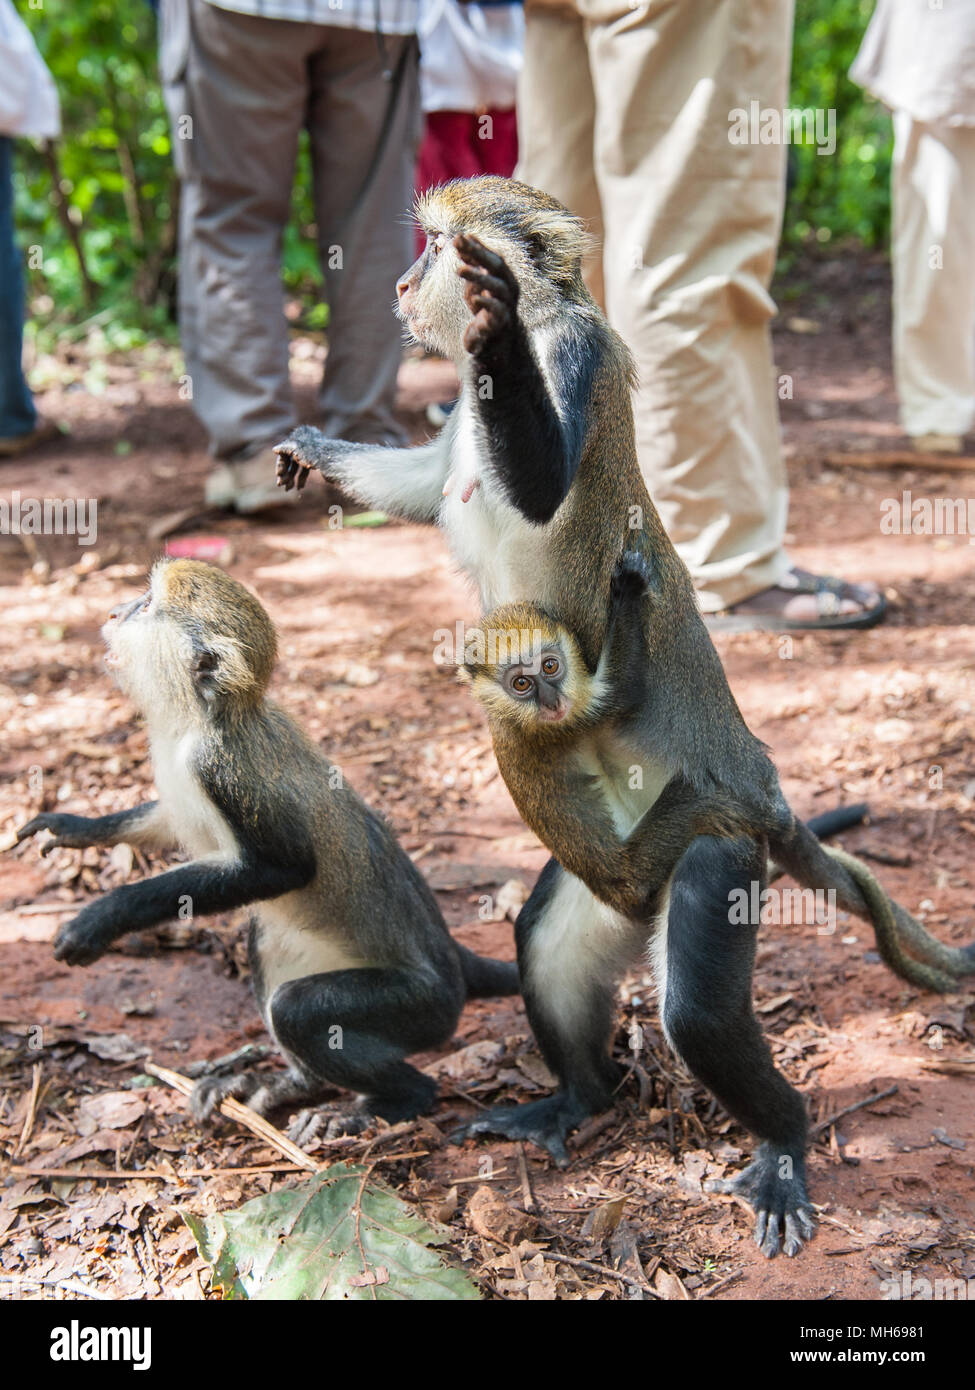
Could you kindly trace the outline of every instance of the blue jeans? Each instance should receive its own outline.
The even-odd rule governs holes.
[[[31,394],[24,377],[22,366],[23,311],[23,283],[21,255],[14,236],[12,162],[12,139],[0,135],[0,438],[12,438],[30,433],[34,429],[37,417]]]

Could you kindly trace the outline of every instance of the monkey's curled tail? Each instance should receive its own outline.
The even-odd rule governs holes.
[[[457,943],[461,967],[467,990],[467,998],[474,998],[511,995],[521,992],[517,963],[482,957]]]
[[[960,948],[946,946],[926,931],[920,922],[890,898],[873,874],[861,860],[839,849],[823,846],[802,822],[796,822],[795,831],[789,839],[769,843],[780,870],[788,871],[803,887],[835,890],[839,907],[873,923],[880,956],[892,971],[917,986],[939,992],[954,990],[960,978],[975,974],[975,944]]]

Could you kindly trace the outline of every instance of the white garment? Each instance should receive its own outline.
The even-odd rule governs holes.
[[[915,120],[959,125],[975,125],[975,0],[942,0],[934,7],[930,0],[879,0],[849,76],[892,110],[907,111]]]
[[[475,112],[489,108],[506,109],[515,106],[517,79],[522,63],[524,40],[524,15],[521,3],[509,3],[485,6],[475,3],[458,4],[458,0],[421,0],[419,32],[421,51],[420,81],[423,111],[449,110]]]
[[[903,427],[910,436],[933,434],[964,436],[975,422],[975,127],[919,122],[904,111],[895,111],[892,195],[892,258],[894,289],[894,365]]]
[[[0,0],[0,135],[28,135],[42,137],[54,137],[60,133],[60,111],[58,98],[52,77],[37,49],[32,36],[15,9],[11,0]]]

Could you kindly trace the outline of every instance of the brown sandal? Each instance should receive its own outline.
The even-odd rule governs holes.
[[[883,594],[871,588],[793,568],[778,584],[719,613],[705,615],[705,622],[710,631],[813,631],[863,629],[873,627],[884,619],[887,605]],[[818,615],[814,620],[789,619],[773,605],[778,594],[786,594],[786,600],[798,594],[815,595]],[[839,613],[840,602],[845,599],[858,603],[863,610],[859,613]],[[743,608],[743,604],[761,603],[767,598],[770,606]]]

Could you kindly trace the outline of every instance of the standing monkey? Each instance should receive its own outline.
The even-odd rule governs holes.
[[[762,1204],[775,1196],[782,1158],[788,1158],[796,1205],[784,1212],[784,1249],[793,1254],[813,1230],[810,1208],[803,1204],[806,1119],[803,1101],[776,1070],[752,1007],[752,964],[758,921],[732,923],[730,905],[708,892],[709,858],[736,851],[743,875],[728,888],[766,887],[769,852],[806,887],[832,887],[840,908],[872,919],[883,958],[900,975],[918,985],[952,988],[954,977],[927,962],[933,959],[962,973],[975,973],[975,950],[946,949],[886,895],[866,866],[852,856],[822,847],[815,835],[833,833],[862,818],[863,806],[828,813],[807,826],[795,820],[782,796],[771,761],[760,799],[738,800],[738,790],[694,782],[671,770],[648,713],[652,671],[647,654],[644,606],[650,604],[649,625],[653,624],[652,576],[642,555],[624,553],[613,581],[609,625],[596,671],[587,669],[572,633],[533,605],[522,603],[496,609],[468,634],[463,675],[488,714],[498,766],[521,815],[555,857],[546,872],[575,874],[606,908],[606,931],[570,956],[545,947],[551,959],[538,961],[539,941],[521,918],[517,927],[526,1001],[544,1054],[563,1085],[554,1096],[531,1105],[487,1110],[458,1133],[524,1133],[554,1108],[576,1123],[609,1104],[622,1072],[609,1058],[618,978],[648,950],[660,988],[662,1021],[668,1041],[732,1114],[763,1141],[754,1162],[730,1189],[751,1197],[760,1211],[760,1244],[771,1247],[780,1236],[774,1210],[762,1225]],[[568,1064],[563,1040],[543,1027],[554,993],[565,990],[573,972],[598,976],[605,986],[600,1000],[591,992],[571,1040],[576,1054]],[[648,778],[657,790],[650,806],[635,821],[625,799]],[[734,1021],[735,1047],[708,1045],[721,1012]],[[688,855],[700,873],[690,915],[675,890],[690,893],[684,862]],[[541,1131],[558,1163],[569,1161],[555,1128]],[[717,961],[724,970],[720,998],[708,987]],[[927,957],[921,961],[904,951],[905,941]],[[606,774],[627,767],[629,778]]]
[[[60,813],[40,814],[18,831],[18,841],[47,829],[55,835],[41,849],[127,843],[157,850],[180,844],[195,858],[142,882],[126,884],[85,907],[56,934],[55,958],[87,966],[123,934],[177,917],[182,907],[201,915],[255,904],[248,948],[257,1000],[269,1031],[289,1064],[286,1073],[207,1076],[196,1083],[191,1104],[202,1119],[228,1094],[245,1100],[258,1111],[317,1099],[332,1086],[361,1092],[359,1109],[332,1117],[330,1132],[360,1128],[375,1115],[392,1122],[425,1113],[433,1104],[437,1084],[403,1059],[449,1040],[467,997],[518,992],[516,965],[478,957],[452,939],[428,885],[392,835],[285,713],[265,697],[276,654],[275,630],[264,608],[244,587],[213,566],[181,559],[156,565],[148,592],[112,613],[104,628],[107,667],[147,721],[159,801],[95,819]]]
[[[806,1123],[802,1101],[772,1068],[749,1072],[735,1064],[751,1005],[745,1002],[754,951],[753,933],[727,930],[730,894],[764,878],[767,836],[774,827],[778,860],[792,872],[809,859],[818,887],[837,885],[869,915],[855,878],[791,817],[764,749],[746,727],[699,612],[693,586],[646,492],[635,458],[630,356],[584,287],[580,265],[586,240],[581,223],[552,198],[517,182],[489,177],[455,182],[422,197],[416,211],[428,245],[397,286],[400,316],[417,340],[455,360],[462,385],[460,401],[438,437],[411,450],[348,444],[302,426],[278,447],[280,483],[301,488],[313,468],[371,507],[441,525],[456,560],[478,586],[482,609],[528,601],[572,633],[587,670],[596,671],[606,635],[612,578],[623,550],[636,551],[646,563],[650,585],[641,615],[646,667],[640,718],[651,772],[636,789],[629,786],[628,765],[599,750],[598,776],[620,832],[627,835],[674,778],[749,811],[755,821],[746,835],[697,835],[670,874],[666,896],[666,960],[660,963],[672,1037],[684,1058],[764,1142],[738,1182],[757,1210],[759,1244],[772,1255],[784,1225],[788,1252],[799,1250],[808,1220],[803,1168]],[[543,871],[516,924],[520,969],[532,1029],[561,1085],[554,1097],[480,1118],[498,1134],[531,1140],[562,1156],[566,1135],[584,1116],[605,1103],[614,1083],[594,1020],[607,1017],[619,960],[619,916],[588,887],[576,864],[570,873],[553,858]],[[975,969],[973,956],[941,947],[898,916],[894,933],[920,957],[936,988]]]

